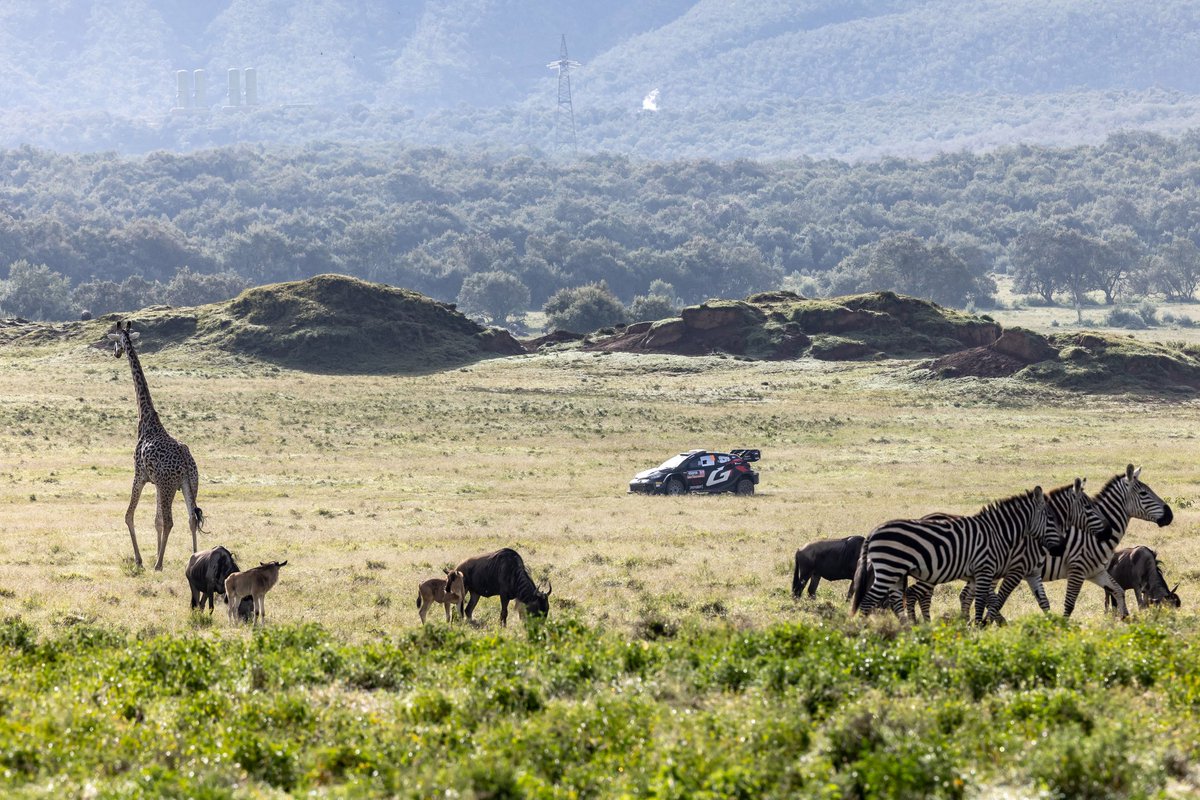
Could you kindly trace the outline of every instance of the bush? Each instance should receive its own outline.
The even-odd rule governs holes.
[[[1104,318],[1104,325],[1111,327],[1116,327],[1130,329],[1145,329],[1147,324],[1144,318],[1141,314],[1126,309],[1114,308]]]
[[[11,264],[8,279],[0,282],[0,313],[40,320],[64,320],[74,318],[77,314],[77,308],[73,300],[69,279],[43,264],[34,265],[24,259]]]
[[[1137,308],[1137,312],[1144,322],[1146,326],[1154,326],[1158,324],[1157,315],[1157,307],[1148,300],[1144,300]]]
[[[604,280],[596,283],[575,288],[563,289],[555,293],[544,306],[549,329],[588,333],[606,327],[625,324],[628,320],[627,310],[617,297],[611,292]]]

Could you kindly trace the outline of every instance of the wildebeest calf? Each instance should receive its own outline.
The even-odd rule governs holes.
[[[447,570],[444,578],[433,578],[420,583],[418,589],[417,606],[422,624],[425,623],[427,611],[435,602],[440,603],[444,606],[447,622],[451,622],[451,606],[458,606],[462,617],[462,603],[465,596],[463,573],[457,570]]]
[[[220,594],[225,601],[225,580],[229,575],[240,571],[231,553],[221,545],[192,555],[185,570],[191,592],[191,608],[203,610],[206,601],[211,614],[214,607],[213,594]],[[238,606],[238,615],[245,621],[253,618],[254,610],[252,597],[246,596]]]
[[[522,615],[545,616],[548,612],[548,598],[552,590],[552,585],[544,592],[539,590],[525,566],[521,557],[515,550],[505,548],[494,552],[470,558],[459,564],[455,569],[463,574],[465,591],[470,594],[470,599],[465,608],[465,617],[470,621],[475,606],[480,598],[499,595],[501,600],[500,623],[506,626],[508,603],[515,598],[520,604],[517,608]]]
[[[226,600],[230,621],[236,621],[235,614],[242,598],[249,596],[253,599],[254,618],[256,622],[265,621],[265,595],[277,582],[280,568],[288,562],[274,562],[262,563],[258,566],[245,571],[233,573],[226,578],[225,583]]]
[[[1152,604],[1163,604],[1179,608],[1181,604],[1180,597],[1176,594],[1179,584],[1169,589],[1161,571],[1161,565],[1154,550],[1145,546],[1116,550],[1107,568],[1109,573],[1124,592],[1132,588],[1141,610]],[[1105,602],[1106,610],[1116,602],[1116,598],[1106,592]]]
[[[838,539],[832,539],[813,542],[796,551],[792,588],[793,596],[799,598],[807,581],[809,597],[814,597],[820,580],[853,580],[862,546],[865,540],[863,536],[856,535]]]

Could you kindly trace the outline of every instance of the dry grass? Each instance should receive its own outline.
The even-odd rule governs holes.
[[[200,547],[225,544],[245,566],[273,559],[290,561],[266,603],[269,621],[318,621],[351,640],[417,625],[416,584],[463,557],[504,546],[517,547],[537,578],[553,578],[552,614],[569,608],[587,621],[632,627],[645,618],[724,617],[750,626],[810,614],[819,607],[790,599],[791,556],[796,547],[815,538],[865,532],[887,518],[944,510],[970,513],[988,500],[1085,475],[1095,488],[1131,461],[1145,466],[1143,478],[1173,503],[1178,516],[1168,529],[1136,521],[1126,542],[1155,546],[1190,607],[1200,580],[1200,476],[1195,469],[1200,402],[1081,397],[1008,382],[915,382],[903,364],[751,363],[730,359],[566,353],[505,359],[420,377],[329,377],[210,358],[177,348],[144,357],[155,401],[169,431],[191,447],[201,471],[200,503],[210,519]],[[183,573],[190,545],[180,497],[164,573],[133,573],[124,517],[137,421],[127,364],[87,349],[8,350],[0,357],[0,615],[18,614],[42,626],[94,619],[138,629],[178,631],[193,625]],[[678,451],[696,446],[762,448],[762,483],[756,497],[646,498],[624,493],[630,475]],[[154,492],[148,486],[137,517],[143,553],[152,552]],[[1076,615],[1100,619],[1102,593],[1089,584]],[[1010,600],[1010,617],[1037,609],[1026,589]],[[950,613],[956,586],[939,593],[934,612]],[[495,624],[499,602],[483,601],[476,617]],[[845,583],[821,587],[822,600],[840,602]],[[1062,583],[1050,586],[1052,601],[1061,605]]]

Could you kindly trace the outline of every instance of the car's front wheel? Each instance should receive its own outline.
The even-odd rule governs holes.
[[[684,480],[678,477],[674,477],[668,481],[665,488],[665,492],[667,495],[676,496],[685,494],[688,491]]]
[[[742,478],[736,486],[735,490],[738,495],[753,495],[755,491],[755,487],[753,481],[749,478]]]

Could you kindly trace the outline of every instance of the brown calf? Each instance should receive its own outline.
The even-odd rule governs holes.
[[[255,623],[265,621],[264,595],[277,583],[280,567],[286,565],[288,561],[274,562],[262,563],[257,567],[229,575],[225,581],[226,600],[230,621],[237,622],[236,610],[242,597],[249,596],[253,598]]]
[[[435,602],[440,603],[444,606],[447,622],[451,622],[451,608],[453,604],[459,606],[461,615],[461,605],[465,595],[463,572],[456,570],[446,570],[446,576],[442,578],[432,578],[421,583],[418,588],[417,606],[422,624],[425,623],[427,611]]]

